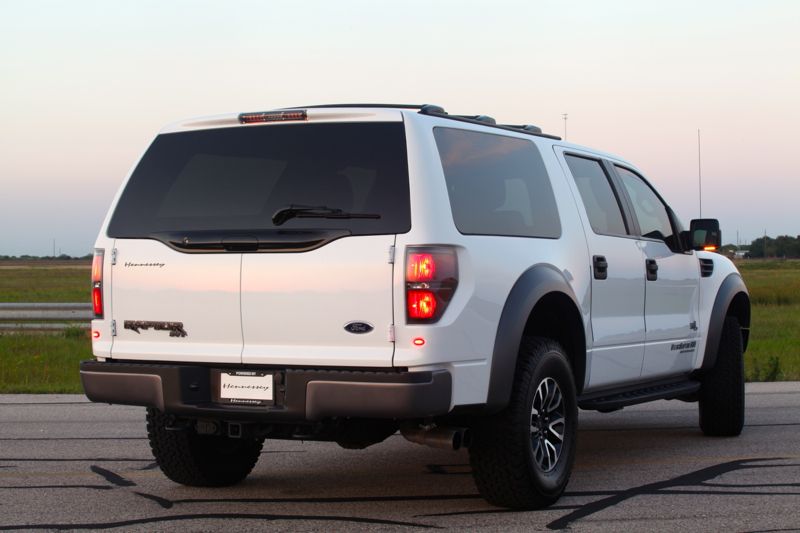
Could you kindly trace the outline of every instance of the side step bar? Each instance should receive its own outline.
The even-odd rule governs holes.
[[[580,408],[589,410],[608,411],[618,410],[624,407],[661,399],[673,399],[692,395],[698,392],[700,388],[700,382],[692,380],[683,380],[675,382],[666,382],[654,383],[648,386],[630,389],[611,391],[605,391],[583,395],[578,398],[578,404]]]

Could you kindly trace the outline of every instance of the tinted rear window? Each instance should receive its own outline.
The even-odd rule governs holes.
[[[464,234],[493,235],[558,238],[561,234],[560,221],[552,188],[541,155],[533,143],[524,139],[457,129],[436,127],[434,133],[447,184],[454,221],[459,231]]]
[[[347,212],[377,214],[380,218],[360,219],[293,218],[280,225],[281,229],[325,229],[344,228],[356,235],[404,233],[410,229],[410,214],[406,144],[403,123],[354,123],[254,126],[165,134],[157,137],[138,165],[125,188],[109,225],[108,236],[122,238],[144,238],[155,232],[181,231],[273,229],[272,217],[277,211],[290,205],[329,207]]]

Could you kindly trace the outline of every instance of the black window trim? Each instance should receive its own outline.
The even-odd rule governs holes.
[[[592,232],[597,235],[625,238],[638,238],[636,234],[639,233],[635,217],[631,216],[632,212],[631,206],[628,199],[620,195],[618,179],[615,173],[609,167],[609,161],[603,158],[583,153],[565,150],[562,153],[574,184],[575,178],[566,158],[568,156],[580,158],[599,163],[601,168],[605,175],[620,210],[627,234],[607,233],[603,233],[595,231],[591,224],[591,219],[589,225]],[[588,212],[584,201],[578,190],[581,202],[588,219]]]
[[[608,160],[604,160],[613,174],[616,185],[628,206],[635,231],[637,239],[665,244],[670,251],[674,253],[681,253],[686,254],[692,252],[684,249],[679,234],[678,225],[675,218],[675,214],[669,205],[647,179],[639,172],[625,164]],[[654,194],[663,205],[667,214],[669,223],[675,237],[675,241],[681,249],[678,250],[672,249],[664,240],[645,236],[643,235],[633,208],[633,202],[624,185],[621,176],[617,171],[617,167],[629,171],[640,179]]]

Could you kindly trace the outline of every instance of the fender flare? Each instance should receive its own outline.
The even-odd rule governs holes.
[[[569,297],[577,309],[581,310],[571,287],[561,271],[549,265],[539,264],[528,269],[517,279],[506,300],[498,324],[492,357],[490,379],[487,397],[486,408],[489,412],[499,411],[507,405],[510,399],[518,355],[524,331],[531,313],[538,302],[545,296],[552,293],[561,293]]]
[[[707,339],[701,370],[706,371],[711,369],[715,366],[718,350],[720,345],[723,326],[726,317],[731,306],[739,295],[744,295],[745,300],[738,306],[736,315],[743,330],[743,345],[746,350],[750,322],[750,306],[749,293],[739,273],[731,273],[724,279],[717,292],[709,320]]]

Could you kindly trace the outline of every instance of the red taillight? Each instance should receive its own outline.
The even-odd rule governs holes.
[[[435,296],[433,292],[425,290],[412,290],[408,292],[408,316],[412,319],[423,319],[425,320],[433,318],[435,315],[437,305]]]
[[[432,254],[428,253],[409,253],[407,261],[406,282],[413,282],[430,281],[434,279],[436,268],[436,263]]]
[[[103,288],[102,284],[103,278],[103,266],[104,250],[100,249],[96,249],[94,253],[92,268],[92,302],[95,318],[103,318]]]
[[[458,282],[457,261],[455,249],[445,246],[434,246],[430,247],[408,247],[406,255],[406,310],[408,323],[434,323],[442,316],[455,291]]]

